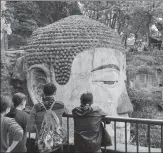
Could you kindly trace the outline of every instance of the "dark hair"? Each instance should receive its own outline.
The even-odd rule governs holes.
[[[1,100],[0,98],[0,106],[1,104],[0,109],[0,113],[1,113],[5,112],[7,108],[10,108],[12,103],[10,101],[8,97],[0,96]]]
[[[47,83],[45,86],[44,84],[43,91],[45,95],[45,96],[49,96],[53,95],[56,91],[57,90],[56,86],[52,83]]]
[[[25,94],[21,93],[15,93],[12,98],[13,106],[10,111],[6,116],[14,118],[15,116],[15,111],[16,107],[20,105],[25,99],[26,101],[26,97],[27,98]]]
[[[88,92],[87,93],[83,93],[80,98],[81,104],[87,105],[85,104],[87,104],[91,105],[93,102],[93,97],[92,93]]]

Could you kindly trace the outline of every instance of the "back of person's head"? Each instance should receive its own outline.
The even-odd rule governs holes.
[[[15,93],[12,98],[13,106],[10,111],[7,115],[9,117],[14,118],[15,116],[15,110],[18,106],[22,105],[23,107],[24,103],[24,102],[27,98],[25,94],[21,93]],[[23,109],[25,107],[24,105]]]
[[[88,92],[84,93],[83,93],[80,98],[81,104],[85,105],[89,104],[87,105],[91,105],[93,102],[93,97],[92,93]]]
[[[51,96],[55,94],[57,89],[55,85],[52,83],[49,83],[45,84],[43,88],[43,92],[45,96]]]
[[[16,107],[20,105],[20,103],[21,105],[23,101],[27,99],[26,95],[22,93],[15,93],[12,98],[12,100],[14,107]]]
[[[2,113],[6,112],[7,109],[11,107],[12,103],[11,103],[9,98],[5,96],[0,96],[0,113]]]

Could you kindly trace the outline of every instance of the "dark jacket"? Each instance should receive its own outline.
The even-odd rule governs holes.
[[[27,127],[27,131],[33,133],[31,132],[36,132],[35,124],[37,127],[38,133],[39,133],[43,119],[44,118],[45,110],[44,106],[42,104],[38,103],[39,104],[34,105],[30,113],[29,121]],[[63,114],[68,112],[69,111],[65,108],[64,103],[57,101],[56,101],[52,109],[55,112],[59,119],[61,126],[62,124],[62,116]],[[43,101],[44,104],[47,110],[50,109],[51,106],[54,101],[53,97],[46,97]]]
[[[71,111],[74,116],[74,137],[75,151],[86,152],[95,152],[99,150],[100,150],[101,146],[102,132],[102,118],[107,114],[104,112],[98,107],[84,106],[79,106],[81,107],[77,107]]]

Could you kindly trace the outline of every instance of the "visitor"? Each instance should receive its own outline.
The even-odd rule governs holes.
[[[1,96],[0,103],[1,107],[0,105],[1,122],[1,139],[0,143],[1,151],[3,153],[8,152],[12,152],[22,138],[23,136],[23,131],[21,127],[19,125],[15,120],[16,119],[6,117],[5,115],[10,111],[11,103],[6,97]],[[12,141],[11,145],[9,144],[10,136],[11,136],[13,141]]]
[[[25,95],[22,93],[15,93],[12,99],[13,105],[13,106],[10,111],[7,115],[9,117],[14,118],[17,123],[22,127],[24,134],[23,132],[23,137],[22,139],[14,149],[12,152],[16,152],[16,153],[18,152],[25,153],[27,150],[26,144],[27,140],[27,135],[26,128],[29,116],[24,110],[26,105],[27,99],[26,95]],[[9,140],[12,141],[12,140],[13,139]]]
[[[28,121],[27,131],[32,133],[36,133],[36,136],[39,133],[41,128],[42,122],[44,118],[45,111],[47,110],[49,110],[52,105],[53,105],[52,110],[53,111],[55,112],[59,120],[60,125],[62,126],[62,116],[63,114],[68,112],[64,105],[64,103],[57,101],[55,101],[55,96],[57,88],[56,87],[53,83],[46,83],[48,84],[44,85],[43,89],[42,102],[38,103],[39,104],[34,105],[30,113],[29,122]],[[45,106],[46,108],[46,110],[45,110]],[[60,149],[62,149],[61,147]],[[54,106],[53,104],[54,103]]]
[[[90,153],[101,152],[101,148],[102,136],[103,129],[102,120],[106,113],[102,111],[99,107],[95,106],[92,106],[93,102],[93,97],[92,93],[88,92],[82,94],[80,100],[81,104],[80,107],[77,107],[72,110],[72,114],[74,115],[74,137],[75,153],[88,152]]]

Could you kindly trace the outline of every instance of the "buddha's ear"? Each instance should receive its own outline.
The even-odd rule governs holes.
[[[32,66],[28,69],[27,74],[27,86],[29,94],[34,105],[40,102],[41,102],[41,96],[43,92],[43,85],[44,85],[49,82],[50,82],[50,74],[49,70],[43,65],[37,64]]]
[[[126,88],[125,88],[123,93],[121,95],[118,101],[117,112],[117,114],[125,114],[133,111],[133,105],[132,105],[127,92]]]

